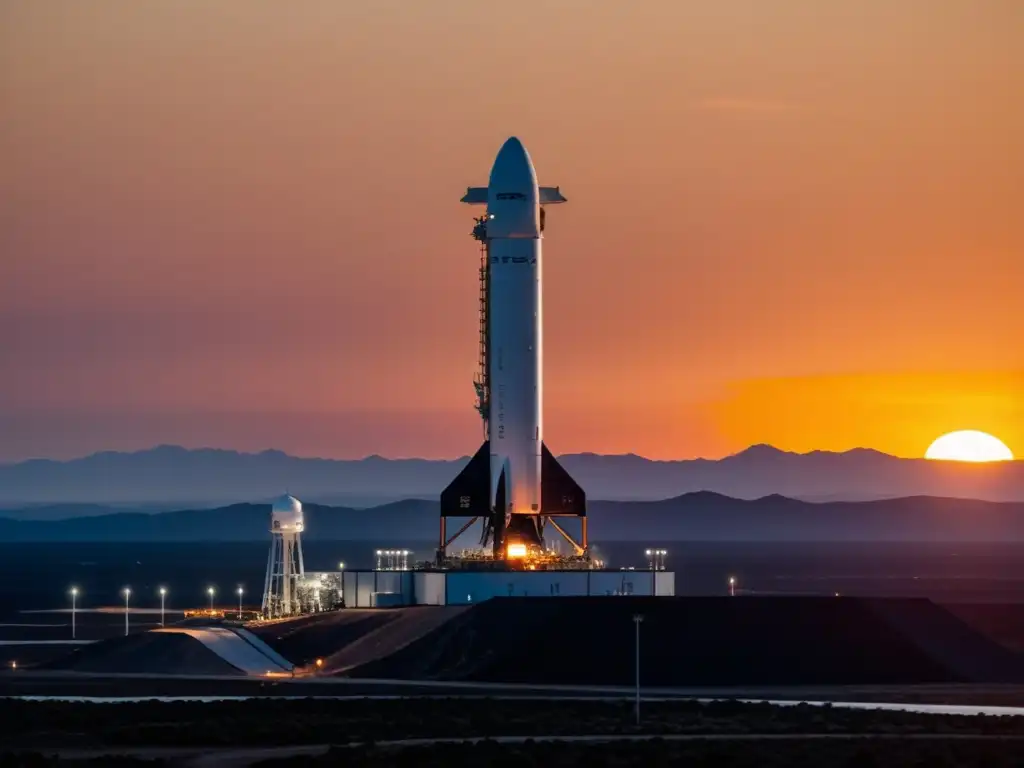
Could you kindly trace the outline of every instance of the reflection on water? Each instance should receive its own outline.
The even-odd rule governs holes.
[[[867,710],[883,710],[915,713],[919,714],[958,715],[974,716],[978,715],[997,716],[1024,716],[1024,707],[988,706],[956,705],[888,702],[884,703],[852,702],[793,701],[773,700],[740,699],[744,703],[765,703],[780,706],[796,706],[802,704],[813,706],[829,706],[836,708]]]

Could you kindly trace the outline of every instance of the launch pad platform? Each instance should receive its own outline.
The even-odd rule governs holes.
[[[496,597],[534,597],[538,598],[578,596],[675,596],[675,573],[667,570],[655,570],[571,568],[524,570],[508,570],[500,560],[489,567],[393,571],[363,571],[345,570],[344,575],[345,608],[395,608],[403,606],[440,606],[471,605]]]
[[[555,549],[524,546],[518,549],[513,543],[504,553],[494,554],[492,550],[483,548],[465,549],[457,553],[452,553],[446,549],[438,549],[436,562],[432,569],[450,571],[516,572],[523,571],[579,571],[600,570],[605,567],[604,562],[591,556],[589,552],[575,548],[573,553],[565,554]]]

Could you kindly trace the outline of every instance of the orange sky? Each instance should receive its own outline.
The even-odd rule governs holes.
[[[546,434],[553,451],[632,452],[659,458],[718,456],[760,441],[795,450],[871,447],[912,457],[941,432],[967,427],[990,430],[1024,455],[1024,50],[1024,4],[1015,0],[518,0],[511,15],[478,0],[309,0],[288,4],[266,0],[0,0],[0,460],[144,447],[162,442],[325,455],[456,456],[474,451],[480,434],[471,385],[476,360],[476,252],[468,235],[474,211],[457,203],[466,186],[485,183],[493,155],[510,133],[525,140],[543,184],[560,185],[570,201],[548,217],[545,271]]]

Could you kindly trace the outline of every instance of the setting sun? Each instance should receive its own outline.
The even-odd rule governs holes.
[[[926,459],[977,462],[989,462],[1013,460],[1014,456],[1008,447],[999,439],[984,432],[973,430],[966,430],[949,433],[938,438],[930,446],[925,454]]]

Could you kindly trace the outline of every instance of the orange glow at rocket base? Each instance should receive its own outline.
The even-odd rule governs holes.
[[[526,545],[514,543],[509,543],[506,550],[506,555],[508,559],[516,559],[525,558],[528,553]]]

